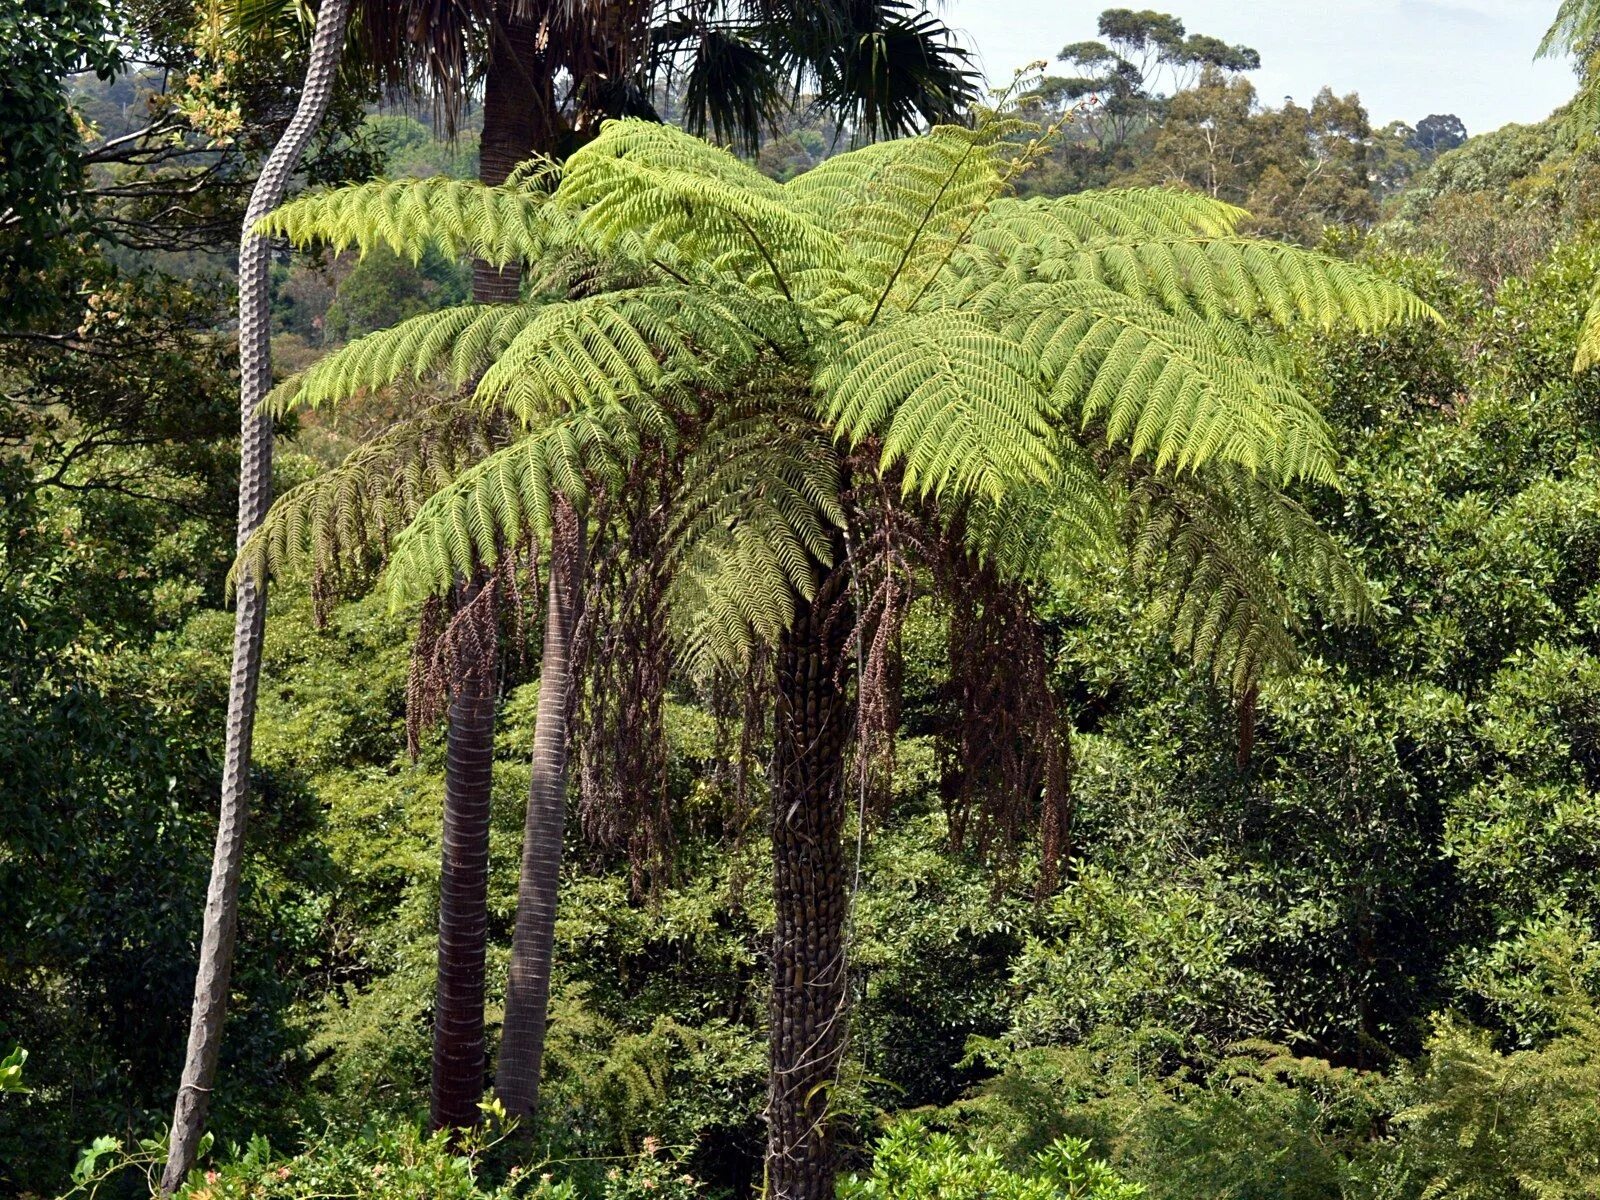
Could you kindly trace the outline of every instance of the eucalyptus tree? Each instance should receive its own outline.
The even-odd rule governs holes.
[[[683,474],[666,601],[686,663],[772,661],[774,705],[771,812],[776,918],[772,955],[768,1184],[774,1196],[821,1197],[831,1190],[830,1093],[846,1039],[846,794],[848,746],[871,724],[851,675],[895,619],[882,582],[895,577],[892,525],[904,513],[961,557],[1020,575],[1047,565],[1024,530],[1078,548],[1103,544],[1124,514],[1139,558],[1164,578],[1179,641],[1247,681],[1286,639],[1293,592],[1316,594],[1338,614],[1360,615],[1365,594],[1334,545],[1281,489],[1336,480],[1330,436],[1267,327],[1297,323],[1370,329],[1432,315],[1410,295],[1339,259],[1239,236],[1240,210],[1191,193],[1135,190],[1021,202],[1004,194],[1045,145],[1000,119],[842,154],[783,186],[685,133],[636,121],[616,121],[569,159],[553,196],[398,185],[306,198],[271,219],[274,230],[409,251],[434,238],[497,262],[538,256],[556,227],[637,266],[640,282],[517,312],[465,310],[423,317],[361,340],[319,363],[285,392],[286,405],[325,403],[405,378],[477,379],[472,401],[528,432],[426,500],[396,542],[387,576],[397,595],[435,594],[466,568],[497,561],[528,528],[549,530],[563,483],[581,458],[619,479],[647,439],[676,440]]]
[[[189,1037],[161,1186],[164,1195],[180,1188],[196,1157],[216,1076],[235,943],[248,797],[254,702],[259,679],[265,615],[265,580],[242,579],[236,589],[235,624],[218,832],[207,894]],[[271,384],[269,292],[270,245],[256,224],[284,200],[289,184],[332,99],[344,43],[349,0],[324,0],[310,47],[304,83],[294,115],[262,169],[247,207],[239,255],[239,334],[241,430],[238,538],[242,546],[266,516],[271,500],[273,426],[260,406]]]

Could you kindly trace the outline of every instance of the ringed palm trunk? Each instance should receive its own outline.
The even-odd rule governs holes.
[[[538,1103],[550,987],[558,884],[566,810],[566,775],[569,699],[573,685],[573,642],[581,607],[585,551],[584,523],[568,499],[558,494],[554,508],[549,589],[528,804],[500,1054],[496,1074],[496,1094],[508,1113],[524,1120],[532,1115]]]
[[[793,625],[780,642],[776,666],[772,839],[775,911],[770,1002],[767,1194],[778,1200],[832,1200],[835,1160],[827,1118],[831,1090],[845,1046],[847,992],[844,934],[847,901],[844,846],[846,745],[850,726],[847,573],[841,554],[812,601],[799,605]]]
[[[218,830],[206,901],[189,1036],[161,1188],[164,1194],[175,1192],[193,1166],[215,1082],[234,954],[248,798],[250,757],[265,616],[265,582],[242,572],[237,586],[235,625]],[[264,519],[271,502],[273,422],[258,409],[271,385],[269,298],[270,243],[255,232],[256,223],[281,204],[302,154],[323,118],[331,100],[344,42],[350,0],[324,0],[319,9],[304,82],[294,114],[254,186],[244,221],[239,264],[241,455],[237,539],[240,546]]]
[[[485,993],[488,865],[496,695],[492,640],[476,663],[471,655],[455,655],[450,688],[445,773],[439,928],[429,1119],[434,1129],[463,1128],[476,1124],[486,1078]],[[515,167],[533,154],[549,109],[528,81],[537,77],[538,29],[532,22],[512,19],[510,6],[502,4],[492,32],[480,153],[479,180],[492,186],[503,183]],[[516,264],[500,269],[478,260],[473,266],[473,297],[477,303],[516,303],[522,274]],[[480,574],[457,585],[458,610],[486,587],[486,576]]]
[[[526,1120],[537,1108],[547,1020],[559,872],[564,828],[571,656],[581,597],[585,544],[581,519],[565,497],[557,496],[551,537],[551,568],[530,784],[500,1049],[496,1067],[496,1095],[510,1115]],[[503,18],[493,37],[485,94],[484,127],[480,143],[480,178],[486,183],[499,184],[534,152],[554,153],[554,83],[540,53],[540,30],[533,20],[512,19],[509,6],[501,6]],[[520,276],[515,266],[499,270],[479,261],[474,268],[474,295],[479,301],[512,303],[518,298]]]

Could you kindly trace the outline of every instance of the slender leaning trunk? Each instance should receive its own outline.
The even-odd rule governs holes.
[[[776,665],[772,834],[775,912],[770,1003],[767,1194],[777,1200],[833,1200],[835,1159],[826,1119],[831,1090],[845,1046],[847,994],[844,934],[847,902],[844,843],[846,746],[850,728],[847,569],[843,564],[827,573],[814,601],[798,605],[795,622],[780,643]]]
[[[469,621],[473,628],[455,639],[448,714],[437,971],[430,1098],[430,1124],[434,1130],[467,1128],[478,1121],[486,1077],[486,1050],[484,1008],[487,935],[487,900],[498,655],[492,614],[488,621]],[[480,578],[455,590],[458,613],[482,598],[484,583]]]
[[[585,552],[584,524],[568,499],[558,495],[554,506],[549,591],[522,862],[506,998],[502,1043],[496,1074],[496,1093],[508,1113],[526,1120],[537,1107],[547,1021],[559,873],[566,808],[567,727],[572,678],[573,640],[580,612]]]
[[[216,1076],[234,952],[248,795],[252,735],[265,615],[265,583],[244,572],[239,577],[218,832],[207,896],[188,1043],[161,1187],[164,1194],[175,1192],[193,1166]],[[257,223],[282,202],[300,159],[330,104],[344,43],[349,0],[323,0],[318,14],[302,91],[294,114],[254,186],[244,222],[239,264],[241,453],[237,539],[240,547],[263,520],[271,503],[272,421],[258,408],[271,386],[269,299],[270,243],[254,231]]]

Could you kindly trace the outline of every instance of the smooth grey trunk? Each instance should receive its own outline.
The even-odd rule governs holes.
[[[573,641],[581,605],[586,545],[583,523],[567,498],[557,495],[552,524],[550,580],[528,804],[500,1054],[496,1074],[496,1094],[508,1113],[526,1121],[537,1108],[547,1021],[559,873],[565,817],[569,698],[572,686]]]
[[[248,798],[251,747],[265,614],[265,582],[241,572],[236,593],[236,614],[218,830],[205,909],[189,1036],[161,1188],[165,1196],[177,1191],[194,1164],[216,1077],[234,953]],[[282,202],[296,168],[331,101],[344,43],[350,0],[323,0],[319,10],[303,85],[293,117],[266,162],[252,192],[244,222],[239,261],[239,327],[241,439],[237,541],[240,547],[263,520],[271,503],[273,422],[258,408],[271,386],[269,295],[270,243],[255,232],[255,225]]]

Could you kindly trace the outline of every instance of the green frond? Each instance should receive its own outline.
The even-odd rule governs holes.
[[[757,644],[773,645],[793,617],[794,597],[813,595],[818,567],[831,564],[833,531],[844,526],[840,460],[834,448],[813,430],[777,419],[771,410],[740,412],[736,410],[710,430],[703,446],[684,463],[685,490],[677,499],[677,516],[670,535],[675,559],[673,604],[680,617],[678,636],[687,666],[698,674],[738,662]]]
[[[499,359],[541,312],[537,307],[517,305],[463,305],[413,317],[389,328],[367,334],[331,352],[304,371],[276,386],[263,403],[275,415],[302,408],[314,409],[348,400],[355,395],[377,391],[403,381],[421,383],[438,377],[453,387],[461,387]]]
[[[785,184],[790,202],[816,222],[841,234],[851,253],[855,290],[877,305],[893,290],[913,298],[931,279],[1005,184],[1001,166],[1005,146],[987,124],[976,129],[942,125],[924,136],[883,142],[836,156]]]
[[[1231,238],[1248,215],[1248,211],[1193,191],[1168,188],[1128,188],[1085,192],[1066,196],[1023,200],[1003,199],[994,203],[974,233],[974,245],[1005,258],[1020,247],[1030,247],[1042,257],[1059,258],[1095,241],[1132,239]]]
[[[1034,268],[1035,277],[1046,281],[1091,280],[1134,298],[1152,300],[1171,312],[1191,308],[1209,317],[1247,320],[1265,316],[1284,328],[1301,322],[1324,329],[1347,327],[1367,332],[1415,321],[1440,322],[1439,314],[1407,289],[1384,280],[1359,265],[1287,244],[1239,237],[1130,238],[1094,240],[1059,258],[1042,257]]]
[[[849,445],[857,445],[869,438],[881,439],[881,465],[901,469],[906,493],[955,497],[980,495],[996,501],[1013,487],[1050,481],[1057,469],[1047,398],[1041,387],[1030,350],[992,327],[974,314],[949,309],[906,315],[875,327],[851,343],[816,376],[823,413]]]
[[[456,578],[493,565],[528,533],[548,534],[554,494],[559,493],[583,509],[593,486],[617,487],[628,461],[638,453],[639,430],[629,411],[614,404],[561,415],[536,432],[484,458],[427,499],[395,541],[384,579],[394,604],[445,592]]]
[[[1172,313],[1089,280],[1029,289],[1007,289],[988,295],[984,302],[1031,366],[1052,415],[1076,414],[1083,427],[1100,426],[1107,443],[1126,445],[1133,455],[1150,458],[1159,470],[1188,471],[1220,459],[1285,480],[1304,477],[1334,483],[1334,455],[1328,430],[1319,412],[1272,359],[1230,353],[1233,334],[1191,313]]]
[[[1172,480],[1146,476],[1134,483],[1128,508],[1132,565],[1152,595],[1155,617],[1169,626],[1176,649],[1211,670],[1217,682],[1241,693],[1267,671],[1291,667],[1297,658],[1293,638],[1299,603],[1312,602],[1333,619],[1350,623],[1371,620],[1372,605],[1365,583],[1337,545],[1296,502],[1242,470],[1221,467],[1198,479]]]
[[[498,348],[493,362],[483,374],[477,393],[482,403],[504,406],[530,427],[538,426],[554,411],[634,401],[641,420],[652,402],[671,388],[720,382],[755,359],[765,339],[793,333],[787,311],[760,297],[727,297],[672,285],[613,291],[528,311],[515,337]]]
[[[1057,445],[1062,467],[1049,487],[1014,490],[997,502],[978,500],[961,510],[964,540],[971,554],[992,568],[999,578],[1010,581],[1026,581],[1046,576],[1085,556],[1097,558],[1111,552],[1118,542],[1119,512],[1106,486],[1100,467],[1086,449],[1067,438]]]
[[[789,203],[782,187],[732,156],[670,126],[631,120],[607,121],[600,136],[569,158],[556,198],[579,213],[579,224],[601,247],[737,278],[793,296],[792,280],[817,265],[849,258],[847,249],[837,232],[815,221]]]
[[[557,167],[546,161],[501,187],[443,177],[373,182],[308,193],[266,216],[256,228],[264,234],[284,236],[297,245],[325,244],[340,252],[354,245],[363,255],[382,245],[415,263],[431,245],[451,257],[470,256],[500,265],[538,260],[556,246],[570,244],[577,234],[568,214],[549,202]]]
[[[316,577],[356,576],[380,565],[394,537],[411,521],[423,503],[496,445],[492,423],[481,411],[456,401],[435,405],[395,425],[351,453],[339,466],[289,490],[275,501],[263,522],[241,547],[229,577],[230,588],[241,571],[259,579],[307,569]]]
[[[1590,369],[1600,363],[1600,284],[1593,291],[1590,303],[1579,333],[1577,351],[1575,361],[1575,371],[1581,372]]]

